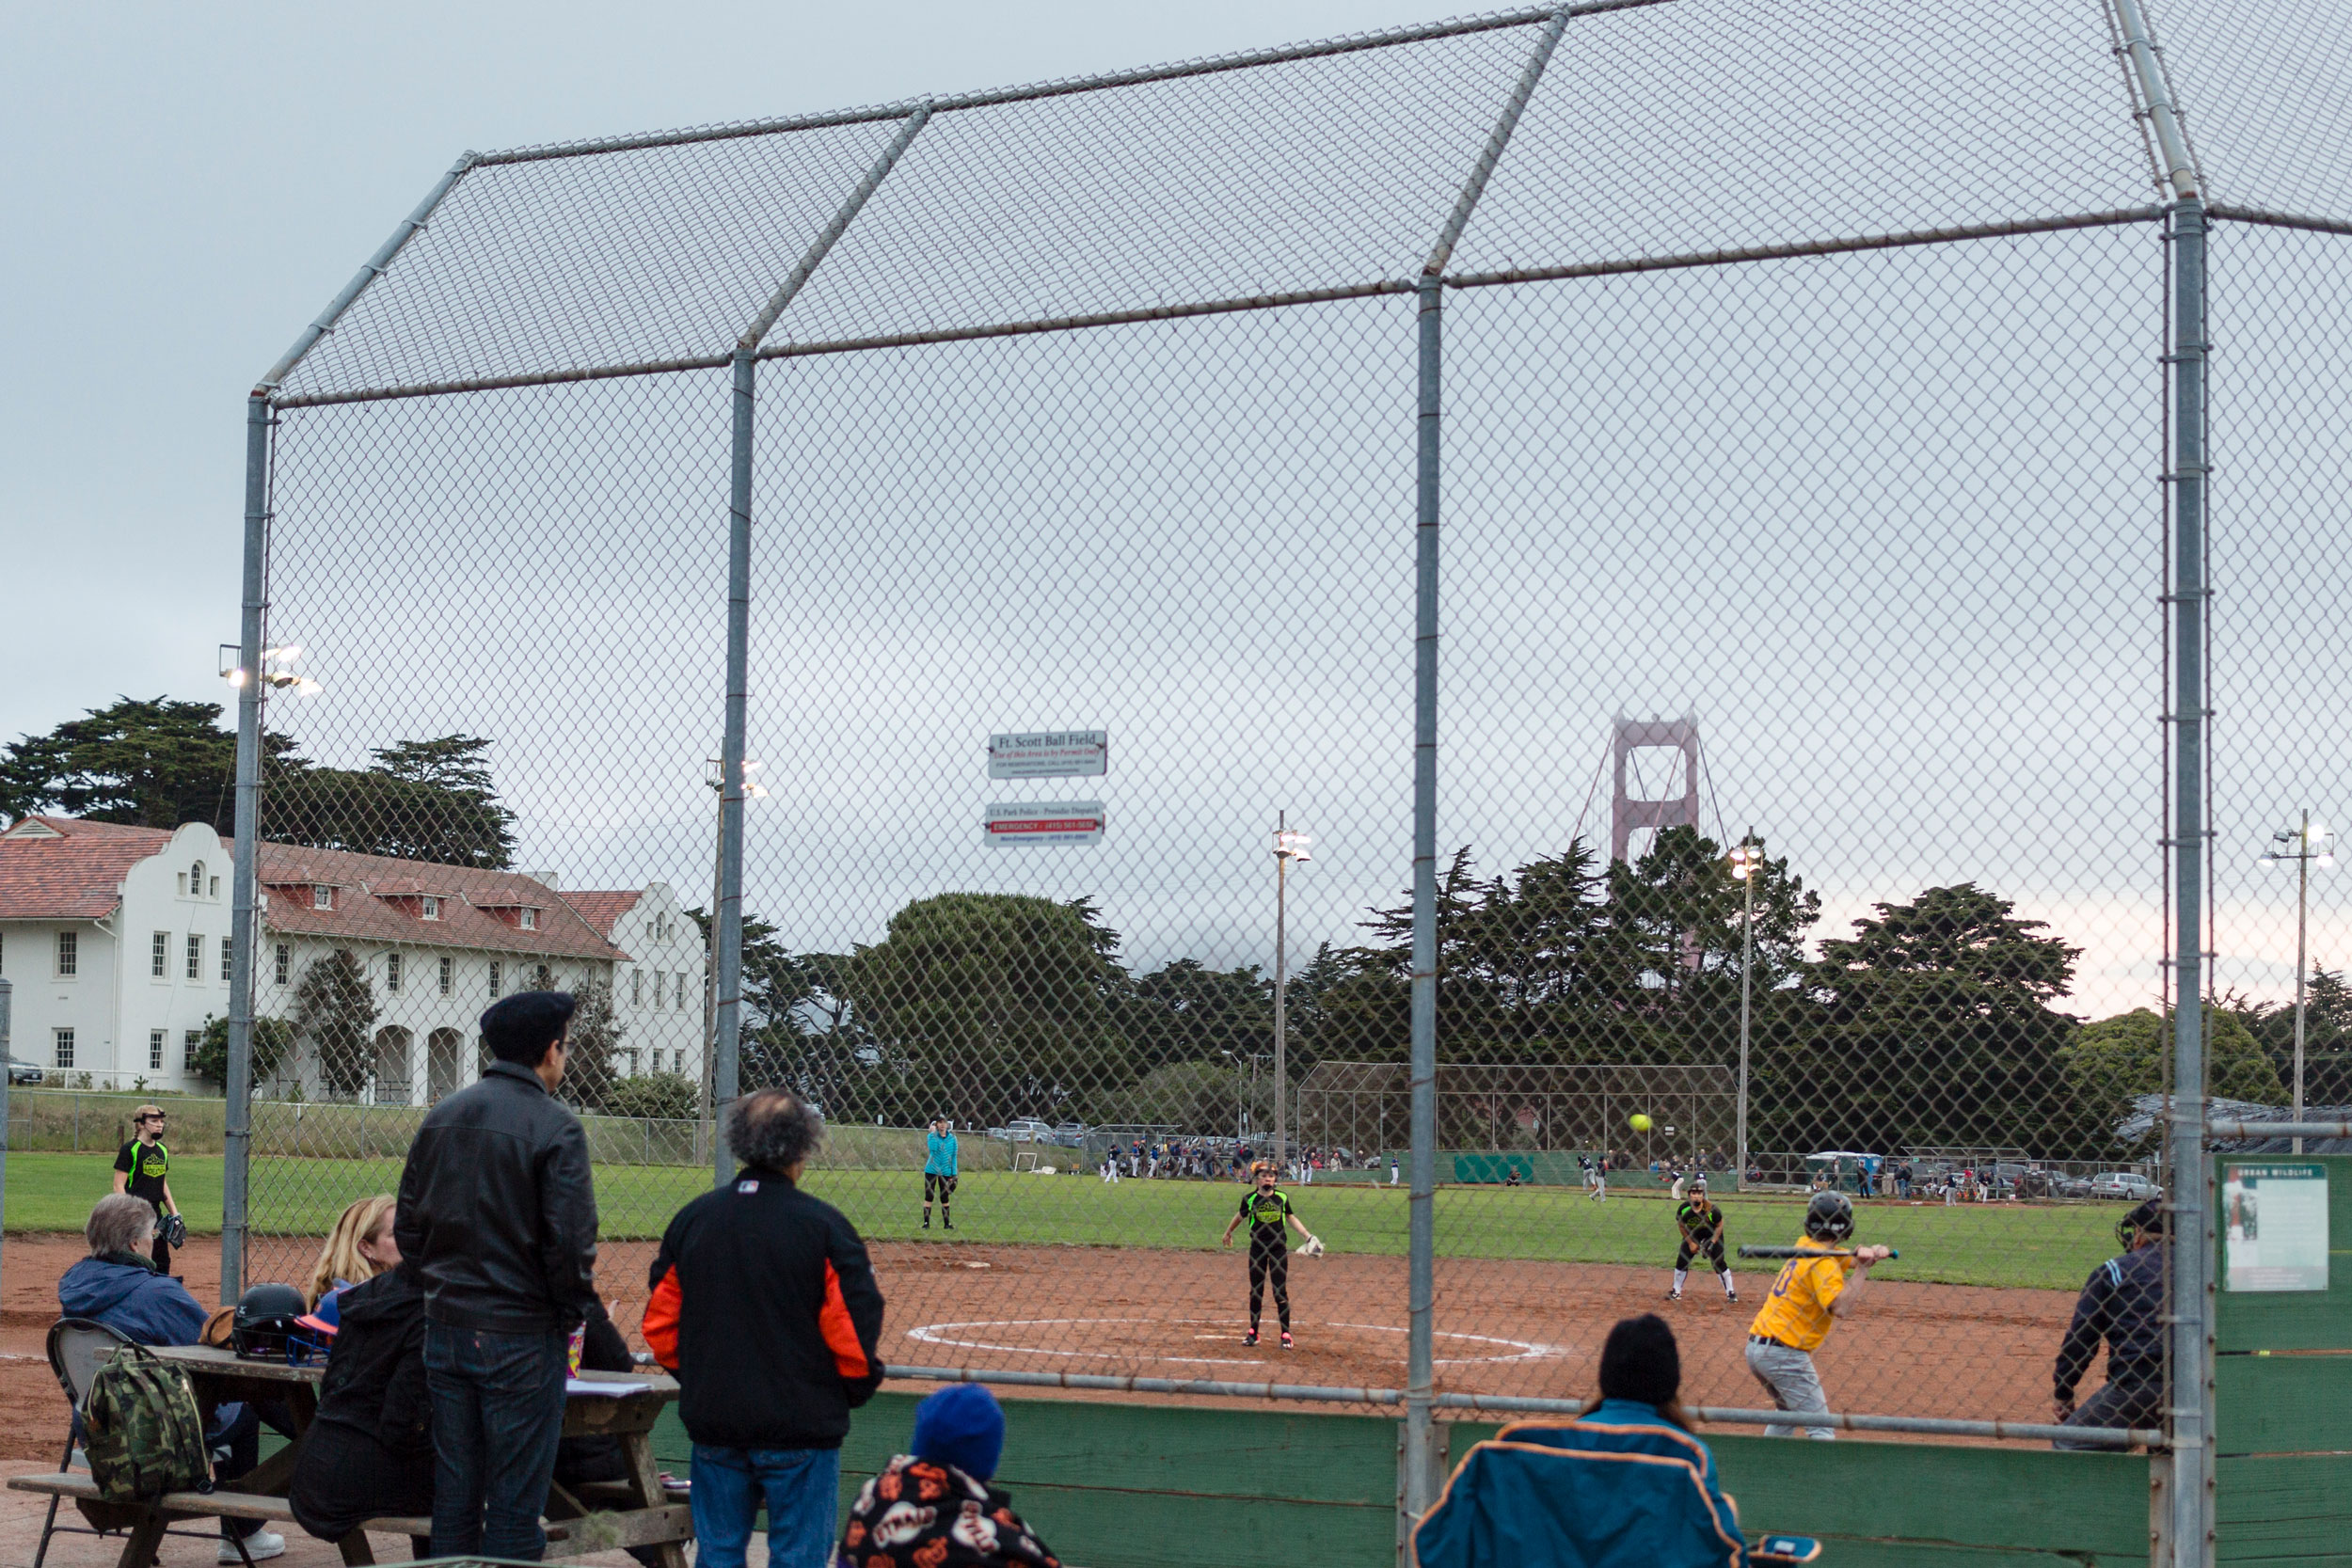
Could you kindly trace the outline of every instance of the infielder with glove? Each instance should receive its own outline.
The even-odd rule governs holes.
[[[1824,1342],[1836,1320],[1849,1316],[1862,1297],[1872,1265],[1891,1254],[1886,1247],[1855,1247],[1850,1256],[1828,1255],[1851,1239],[1855,1224],[1850,1197],[1833,1191],[1815,1192],[1808,1206],[1798,1254],[1783,1266],[1750,1330],[1746,1357],[1753,1374],[1772,1395],[1776,1409],[1790,1412],[1826,1412],[1829,1407],[1811,1355]],[[1834,1431],[1825,1425],[1805,1428],[1806,1435],[1819,1441],[1833,1438]],[[1795,1426],[1767,1425],[1766,1436],[1793,1435]]]
[[[157,1274],[169,1275],[172,1247],[185,1245],[185,1227],[167,1181],[171,1155],[162,1142],[167,1113],[154,1104],[139,1105],[133,1115],[134,1139],[122,1145],[114,1166],[113,1192],[146,1198],[159,1216],[151,1254]]]
[[[1727,1301],[1739,1301],[1725,1252],[1725,1218],[1724,1212],[1710,1203],[1704,1175],[1690,1178],[1687,1198],[1677,1205],[1676,1217],[1680,1236],[1668,1300],[1680,1301],[1691,1261],[1704,1252],[1723,1284]]]
[[[1287,1280],[1288,1245],[1285,1226],[1295,1227],[1302,1240],[1302,1253],[1311,1257],[1321,1254],[1322,1244],[1295,1215],[1286,1196],[1279,1190],[1275,1163],[1261,1159],[1252,1164],[1252,1189],[1243,1196],[1236,1213],[1226,1227],[1219,1244],[1230,1245],[1235,1229],[1245,1218],[1250,1222],[1248,1262],[1250,1326],[1244,1345],[1258,1344],[1263,1294],[1270,1283],[1278,1314],[1281,1347],[1293,1348]]]

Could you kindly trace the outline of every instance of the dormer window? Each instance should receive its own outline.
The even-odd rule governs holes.
[[[334,907],[334,890],[331,885],[318,884],[313,886],[313,910],[318,911],[332,911]]]
[[[520,928],[534,931],[537,927],[537,917],[538,911],[535,908],[524,907],[518,911],[518,924]]]
[[[441,902],[437,896],[427,895],[421,898],[420,918],[428,921],[439,921]]]

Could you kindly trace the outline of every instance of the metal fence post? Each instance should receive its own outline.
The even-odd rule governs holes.
[[[2205,368],[2207,350],[2205,302],[2207,217],[2193,157],[2139,0],[2114,0],[2124,47],[2159,161],[2158,177],[2175,198],[2168,236],[2171,248],[2171,449],[2167,474],[2172,529],[2172,691],[2169,694],[2174,739],[2168,836],[2172,849],[2173,1091],[2168,1135],[2172,1170],[2167,1243],[2170,1275],[2171,1551],[2174,1563],[2191,1568],[2211,1562],[2215,1551],[2211,1369],[2214,1309],[2213,1239],[2204,1144],[2206,1062],[2202,945],[2205,936],[2207,644]]]
[[[2172,499],[2174,526],[2174,800],[2175,998],[2169,1242],[2173,1289],[2174,1551],[2180,1564],[2201,1566],[2213,1559],[2214,1468],[2210,1415],[2215,1298],[2212,1226],[2204,1143],[2206,1048],[2203,989],[2205,832],[2205,620],[2209,588],[2205,580],[2204,300],[2206,214],[2194,196],[2176,206],[2172,226],[2174,298]]]
[[[749,347],[739,347],[733,358],[726,689],[721,782],[720,902],[715,912],[716,1006],[712,1069],[712,1162],[715,1186],[731,1176],[724,1139],[719,1135],[720,1119],[739,1091],[742,882],[742,816],[747,715],[752,476],[757,365]]]
[[[1435,1129],[1434,1083],[1437,1022],[1436,841],[1439,548],[1441,279],[1434,274],[1422,276],[1418,288],[1418,363],[1412,974],[1410,999],[1410,1137],[1412,1163],[1409,1211],[1409,1301],[1404,1496],[1406,1513],[1416,1520],[1431,1507],[1433,1354]]]
[[[11,1048],[12,1010],[12,982],[0,975],[0,1229],[5,1224],[6,1162],[8,1138],[8,1101],[10,1072],[13,1062]]]
[[[230,1304],[241,1294],[248,1218],[253,957],[258,935],[258,815],[262,742],[262,655],[270,458],[273,419],[269,399],[258,389],[247,401],[243,591],[238,668],[246,673],[238,690],[238,732],[233,829],[231,974],[224,1092],[224,1177],[220,1299]]]

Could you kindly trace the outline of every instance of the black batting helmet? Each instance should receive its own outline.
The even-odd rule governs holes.
[[[1851,1238],[1855,1227],[1851,1201],[1842,1194],[1825,1191],[1813,1195],[1804,1219],[1804,1231],[1809,1238],[1824,1242],[1842,1242]]]
[[[2160,1199],[2151,1198],[2137,1205],[2117,1223],[2115,1232],[2119,1244],[2127,1251],[2133,1249],[2142,1235],[2162,1235],[2165,1231],[2165,1218]]]

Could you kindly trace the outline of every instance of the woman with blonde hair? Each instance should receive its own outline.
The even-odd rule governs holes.
[[[398,1265],[402,1259],[393,1236],[396,1199],[392,1194],[381,1194],[353,1201],[343,1212],[323,1247],[305,1292],[311,1310],[332,1291],[367,1280]]]

